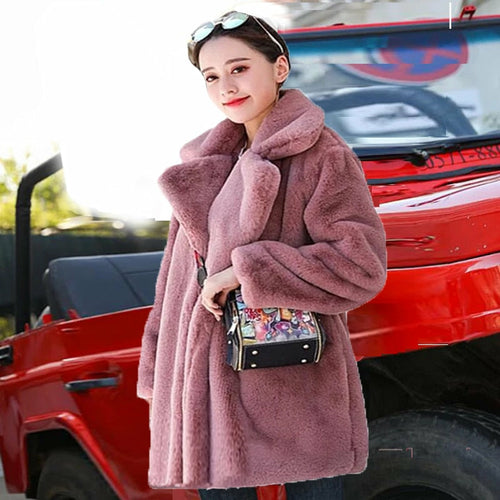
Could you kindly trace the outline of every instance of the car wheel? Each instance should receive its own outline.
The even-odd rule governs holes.
[[[117,500],[119,499],[87,456],[79,450],[63,449],[56,449],[51,452],[44,465],[40,476],[37,491],[37,500]]]
[[[412,410],[373,420],[369,425],[370,448],[367,469],[361,474],[345,475],[345,500],[497,500],[500,482],[500,419],[492,414],[456,407],[441,407],[432,409]]]

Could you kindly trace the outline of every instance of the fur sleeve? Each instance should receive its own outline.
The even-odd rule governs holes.
[[[332,148],[323,159],[318,181],[304,212],[303,219],[313,243],[295,248],[279,241],[261,240],[233,249],[231,256],[235,274],[241,284],[242,296],[247,305],[254,308],[273,307],[288,307],[326,314],[336,314],[357,308],[370,300],[381,291],[385,283],[387,259],[385,231],[373,203],[359,159],[346,146]]]
[[[172,215],[169,227],[169,231],[165,248],[155,286],[155,297],[153,306],[146,321],[142,338],[138,369],[137,394],[138,397],[149,401],[152,397],[157,342],[159,330],[161,312],[164,297],[167,278],[173,247],[179,225],[177,219]]]

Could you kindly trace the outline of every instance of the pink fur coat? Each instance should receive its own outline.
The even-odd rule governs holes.
[[[226,488],[285,483],[361,472],[366,468],[368,453],[368,428],[360,378],[347,329],[347,312],[364,304],[380,292],[386,281],[385,231],[373,205],[360,162],[341,138],[324,124],[324,113],[300,91],[293,89],[285,92],[262,124],[249,150],[237,158],[244,143],[244,127],[227,119],[184,146],[181,152],[183,163],[166,169],[158,181],[173,210],[169,235],[157,281],[155,301],[144,329],[138,372],[137,397],[152,401],[149,420],[151,440],[148,479],[151,488]],[[242,288],[243,300],[251,307],[289,307],[319,312],[328,337],[320,363],[236,372],[225,362],[226,344],[224,325],[201,305],[193,247],[205,257],[209,276],[232,265]]]

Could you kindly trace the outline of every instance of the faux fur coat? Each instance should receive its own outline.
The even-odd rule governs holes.
[[[224,488],[286,483],[361,472],[366,468],[368,453],[368,429],[361,383],[347,328],[347,311],[361,306],[379,293],[386,281],[385,231],[374,207],[359,160],[336,133],[324,125],[324,112],[297,89],[286,90],[262,123],[251,146],[239,159],[238,154],[244,143],[244,126],[225,120],[184,146],[181,152],[182,163],[166,169],[158,181],[173,210],[167,244],[157,280],[154,304],[145,326],[138,370],[137,397],[152,401],[149,420],[151,438],[148,479],[151,488]],[[205,256],[208,276],[232,265],[248,307],[289,307],[319,312],[328,338],[320,363],[236,372],[225,362],[226,344],[224,325],[202,306],[193,248]]]

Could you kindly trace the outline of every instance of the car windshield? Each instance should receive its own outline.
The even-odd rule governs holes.
[[[480,136],[500,131],[500,66],[497,61],[500,50],[500,26],[481,24],[470,22],[452,30],[440,23],[438,29],[432,24],[410,28],[378,28],[378,33],[372,34],[375,28],[366,28],[362,34],[351,33],[320,30],[286,34],[293,67],[286,87],[298,87],[325,110],[326,124],[338,131],[351,146],[396,144],[412,145],[456,137]]]

